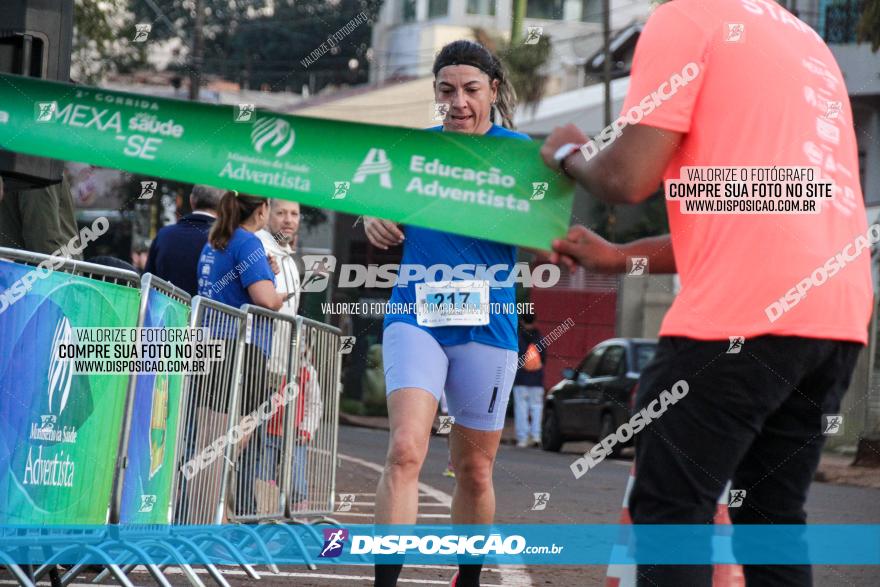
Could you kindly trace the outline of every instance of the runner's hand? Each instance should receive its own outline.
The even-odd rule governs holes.
[[[533,263],[539,264],[552,263],[551,258],[552,253],[546,250],[522,246],[524,247],[520,247],[520,251],[533,255]]]
[[[384,250],[402,243],[405,238],[403,233],[397,224],[391,221],[372,217],[364,216],[364,221],[365,231],[368,239],[372,245]]]
[[[575,225],[570,228],[565,240],[555,238],[552,244],[553,252],[550,257],[552,263],[566,265],[570,271],[574,271],[578,264],[591,271],[600,272],[612,272],[616,266],[625,261],[617,247],[594,232],[581,225]]]

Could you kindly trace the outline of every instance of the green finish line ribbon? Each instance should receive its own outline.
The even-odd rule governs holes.
[[[551,240],[567,233],[573,198],[573,184],[545,166],[539,155],[540,143],[509,138],[477,136],[311,118],[254,110],[246,105],[224,106],[166,99],[0,74],[0,149],[118,169],[154,177],[208,185],[360,215],[374,216],[414,225],[538,249],[549,249]]]

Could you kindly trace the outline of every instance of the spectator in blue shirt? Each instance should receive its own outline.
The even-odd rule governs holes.
[[[286,292],[277,292],[275,288],[275,274],[278,268],[271,265],[262,243],[255,233],[267,225],[269,214],[268,199],[229,191],[220,200],[217,216],[201,255],[198,266],[199,295],[215,300],[236,308],[246,304],[254,305],[277,311],[288,296]],[[244,346],[243,374],[240,407],[240,416],[251,414],[265,401],[269,399],[272,391],[267,376],[267,359],[271,355],[272,333],[263,320],[257,320],[248,341]],[[237,515],[253,515],[257,513],[253,486],[257,460],[267,428],[261,425],[253,434],[243,438],[239,446],[237,488],[234,494],[234,508]],[[231,327],[214,333],[214,337],[227,339],[227,357],[231,357],[237,334]],[[200,398],[200,403],[218,406],[217,398]],[[228,412],[229,406],[222,406]]]
[[[161,229],[150,247],[147,262],[144,270],[175,285],[193,296],[197,293],[197,280],[196,269],[203,248],[208,239],[208,235],[216,217],[217,209],[224,190],[204,185],[195,185],[190,196],[190,202],[193,212],[183,217],[175,224],[166,226]]]
[[[280,309],[288,294],[276,292],[274,272],[261,241],[255,234],[267,225],[269,210],[268,199],[230,191],[221,198],[217,218],[199,259],[199,295],[216,300],[236,308],[248,303],[274,310]]]

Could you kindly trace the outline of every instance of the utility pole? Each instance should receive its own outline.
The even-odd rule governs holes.
[[[248,50],[245,55],[245,65],[241,87],[242,90],[246,90],[250,89],[250,87],[252,76],[252,60],[250,51]]]
[[[604,127],[607,128],[612,123],[611,114],[611,63],[610,40],[610,0],[603,0],[603,74],[604,96]],[[616,221],[615,209],[612,204],[606,204],[608,235],[610,241],[614,242],[615,225]]]
[[[607,128],[611,123],[611,66],[610,43],[610,0],[603,0],[603,72],[604,94],[604,124]]]
[[[203,39],[204,17],[204,11],[203,0],[195,0],[195,12],[194,27],[192,45],[192,56],[190,66],[190,78],[189,99],[193,101],[198,100],[200,91],[200,78],[202,70],[204,47]]]
[[[525,16],[526,8],[526,0],[513,0],[512,7],[512,15],[510,41],[511,47],[517,44],[522,38],[523,21]]]

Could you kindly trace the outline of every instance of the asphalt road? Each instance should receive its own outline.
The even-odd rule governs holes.
[[[590,443],[570,443],[558,454],[504,445],[500,448],[496,468],[497,521],[503,523],[618,523],[623,495],[631,463],[628,459],[606,461],[577,481],[570,472],[568,463],[589,448]],[[337,492],[355,494],[355,500],[350,512],[338,512],[333,516],[342,523],[371,523],[376,485],[387,446],[388,431],[342,427],[339,434],[341,465],[337,473]],[[814,483],[808,503],[809,518],[812,523],[880,523],[880,490]],[[482,581],[483,586],[604,586],[607,566],[547,566],[540,567],[507,567],[485,568]],[[455,481],[442,475],[447,459],[446,438],[434,437],[421,478],[419,523],[449,523],[449,501]],[[315,572],[301,567],[284,567],[280,576],[271,575],[266,568],[257,568],[262,577],[258,584],[269,586],[326,587],[372,585],[372,568],[364,566],[337,566],[319,565]],[[880,584],[880,567],[823,566],[815,568],[815,586],[873,587]],[[406,566],[401,576],[400,586],[447,585],[455,569],[438,565]],[[223,571],[233,587],[257,583],[238,569]],[[533,511],[534,493],[550,493],[545,510]],[[136,572],[131,575],[134,585],[155,585],[145,573]],[[187,585],[182,576],[173,572],[168,576],[173,585]],[[13,584],[8,574],[0,573],[0,585]],[[213,584],[208,577],[203,577],[207,585]]]
[[[619,523],[622,500],[631,465],[630,459],[607,460],[580,479],[575,479],[568,466],[571,462],[590,447],[591,443],[568,443],[559,454],[504,445],[499,449],[494,478],[497,509],[496,520],[501,523]],[[807,506],[809,519],[813,523],[880,523],[880,490],[814,483]],[[603,586],[607,568],[603,566],[573,567],[546,566],[525,569],[532,585],[580,585]],[[340,453],[375,463],[382,463],[387,446],[387,431],[343,427],[340,431]],[[814,584],[819,587],[830,586],[874,587],[880,583],[880,567],[823,566],[815,568]],[[441,476],[447,459],[445,438],[434,437],[421,476],[422,482],[448,494],[452,493],[455,480]],[[340,493],[346,484],[351,483],[352,492],[374,493],[377,474],[365,476],[363,483],[354,476],[356,467],[347,463],[341,468],[349,473],[340,478]],[[550,498],[544,511],[532,511],[535,492],[550,492]],[[419,523],[428,523],[432,518],[420,518]],[[434,513],[437,508],[422,508],[423,514],[429,510]],[[415,571],[402,577],[417,576]],[[496,578],[492,574],[483,583]]]

